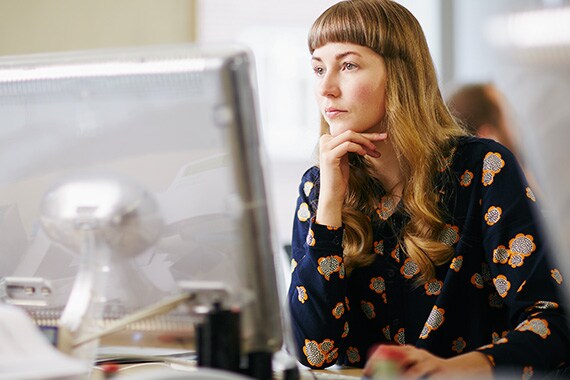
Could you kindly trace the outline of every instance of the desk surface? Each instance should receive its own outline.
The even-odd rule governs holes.
[[[155,361],[121,365],[112,380],[140,378],[145,380],[148,373],[159,373],[156,379],[175,379],[179,376],[192,374],[196,375],[199,370],[195,367],[196,363],[188,359],[188,355],[182,360],[176,360],[178,356],[194,350],[193,340],[187,341],[175,341],[155,338],[149,335],[146,341],[139,341],[137,346],[120,346],[125,343],[125,337],[111,338],[104,339],[99,350],[99,356],[133,357],[138,356],[151,358],[163,355],[173,360],[166,362]],[[360,379],[362,375],[362,369],[352,368],[347,368],[336,365],[323,370],[317,370],[301,369],[301,380],[349,380]],[[103,371],[99,368],[95,368],[90,376],[90,380],[101,380],[105,378]],[[276,372],[276,380],[280,379],[280,374]]]
[[[362,376],[362,369],[356,368],[351,368],[333,367],[333,368],[322,370],[310,370],[308,374],[304,374],[303,379],[307,378],[310,379],[329,379],[333,380],[336,379],[340,380],[345,379],[360,379]]]
[[[196,363],[188,354],[179,359],[179,355],[187,354],[191,351],[195,351],[194,339],[183,340],[177,339],[169,339],[163,335],[159,336],[148,334],[142,336],[136,345],[122,345],[132,340],[128,332],[114,334],[102,339],[98,356],[135,357],[140,355],[142,357],[146,356],[150,359],[160,355],[165,355],[167,359],[173,359],[164,362],[154,361],[120,365],[117,372],[112,379],[141,379],[154,373],[153,380],[186,378],[207,379],[211,378],[199,373],[201,369],[196,369]],[[360,379],[362,375],[362,369],[356,368],[347,368],[335,365],[326,369],[320,370],[301,369],[301,380],[314,380],[324,379],[349,380]],[[104,372],[100,368],[96,368],[91,372],[90,380],[100,380],[105,379]],[[280,373],[276,370],[275,379],[281,379]]]
[[[127,379],[142,379],[151,378],[156,380],[165,379],[171,380],[180,379],[209,379],[210,377],[204,376],[200,376],[200,370],[196,369],[184,369],[163,363],[158,363],[146,363],[127,365],[122,366],[119,370],[113,377],[114,380]],[[351,368],[335,368],[337,369],[317,370],[301,370],[301,380],[353,380],[361,378],[362,370]],[[99,369],[95,369],[90,376],[90,380],[102,380],[106,378],[103,372]],[[278,380],[282,377],[277,373],[274,379]]]

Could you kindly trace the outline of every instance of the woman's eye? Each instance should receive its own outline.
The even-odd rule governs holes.
[[[357,66],[355,64],[351,63],[345,63],[344,66],[345,69],[348,70],[353,70],[357,68]]]
[[[313,70],[315,74],[319,76],[324,74],[324,69],[321,67],[314,67]]]

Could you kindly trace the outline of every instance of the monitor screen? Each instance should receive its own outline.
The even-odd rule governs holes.
[[[257,125],[257,114],[251,55],[239,47],[180,45],[2,58],[0,65],[0,278],[44,280],[52,287],[43,310],[60,311],[67,301],[80,260],[80,256],[49,238],[41,225],[39,217],[42,198],[53,184],[76,173],[101,172],[118,174],[138,183],[155,196],[165,225],[157,243],[133,259],[129,270],[111,278],[109,301],[118,310],[127,303],[142,307],[177,292],[180,281],[217,282],[224,284],[243,305],[242,337],[245,350],[279,350],[282,340],[282,328],[274,258],[275,253],[269,219]]]

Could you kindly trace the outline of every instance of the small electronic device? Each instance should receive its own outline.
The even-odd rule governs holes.
[[[2,277],[0,280],[0,300],[9,304],[24,306],[46,306],[49,304],[51,296],[53,292],[51,283],[43,278],[35,277]]]

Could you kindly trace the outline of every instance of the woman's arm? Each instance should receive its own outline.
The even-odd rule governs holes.
[[[425,350],[407,345],[402,346],[386,345],[381,345],[372,353],[364,369],[364,376],[373,377],[380,366],[391,365],[395,369],[396,373],[383,375],[390,375],[394,377],[404,377],[407,379],[415,379],[444,377],[455,378],[459,375],[475,378],[483,380],[493,378],[492,368],[491,364],[485,355],[479,352],[472,352],[464,354],[448,359],[444,359],[431,354]]]
[[[319,170],[313,167],[304,175],[299,188],[300,192],[297,204],[297,210],[294,222],[292,246],[292,275],[288,298],[292,319],[293,330],[299,362],[313,368],[323,368],[335,363],[342,346],[342,337],[348,311],[346,305],[346,281],[342,256],[342,228],[332,228],[314,223],[315,207],[319,191]]]
[[[562,274],[554,263],[547,239],[543,233],[535,197],[530,189],[514,156],[500,144],[488,143],[489,150],[482,159],[482,173],[479,181],[482,197],[481,206],[482,210],[481,221],[484,251],[490,271],[490,279],[504,307],[508,308],[512,328],[501,339],[480,349],[498,369],[508,367],[510,372],[516,368],[525,376],[554,369],[570,358],[570,333],[568,327],[568,320],[562,295]]]
[[[498,144],[487,143],[488,150],[481,155],[480,151],[468,152],[480,156],[479,169],[469,167],[475,174],[475,180],[470,186],[479,186],[476,190],[480,195],[481,223],[483,253],[489,269],[487,286],[492,286],[495,290],[493,301],[497,307],[507,308],[512,327],[508,332],[498,331],[503,336],[498,340],[471,352],[448,359],[437,357],[423,350],[410,346],[380,346],[367,364],[366,373],[370,375],[379,360],[390,360],[395,363],[400,374],[414,378],[428,377],[466,372],[484,378],[503,371],[509,376],[527,378],[556,369],[559,365],[568,365],[570,356],[570,336],[561,285],[564,278],[551,259],[548,245],[541,231],[533,194],[527,186],[521,171],[511,153]],[[465,323],[478,323],[474,320]]]
[[[336,136],[325,134],[321,136],[319,143],[320,181],[319,207],[316,213],[316,220],[319,224],[338,227],[342,226],[342,212],[345,194],[348,187],[349,170],[348,153],[355,153],[363,156],[368,155],[376,158],[380,157],[380,153],[377,151],[375,143],[386,139],[387,135],[384,133],[357,133],[349,130]]]
[[[342,243],[343,238],[342,215],[345,194],[347,190],[349,173],[348,156],[349,152],[376,157],[380,156],[374,142],[384,140],[387,134],[369,133],[358,133],[347,131],[337,136],[323,135],[320,140],[319,153],[320,169],[312,168],[304,175],[300,186],[296,217],[294,222],[292,246],[293,268],[291,284],[288,298],[292,316],[293,330],[299,362],[314,368],[322,368],[334,364],[343,348],[343,341],[348,331],[347,316],[349,311]]]

